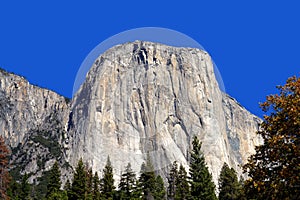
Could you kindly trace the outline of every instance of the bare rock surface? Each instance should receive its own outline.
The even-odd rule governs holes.
[[[197,135],[201,141],[207,164],[216,183],[222,164],[226,162],[241,174],[240,167],[254,151],[254,147],[261,142],[256,133],[260,119],[249,112],[230,96],[221,92],[215,77],[212,61],[207,52],[198,49],[173,47],[149,42],[136,41],[129,43],[118,45],[108,50],[95,61],[88,74],[85,81],[71,102],[52,91],[31,85],[25,78],[0,70],[0,132],[12,149],[12,160],[14,173],[31,173],[30,181],[34,182],[52,167],[53,163],[58,160],[62,168],[63,182],[70,177],[72,171],[81,157],[95,171],[101,172],[106,162],[107,156],[110,156],[114,169],[115,178],[118,179],[128,162],[130,162],[134,171],[139,172],[141,165],[149,154],[157,172],[166,178],[166,174],[172,162],[176,160],[188,168],[189,156],[193,136]]]
[[[38,182],[38,178],[42,177],[43,173],[50,170],[54,162],[58,161],[62,167],[62,175],[67,177],[72,169],[65,160],[65,148],[67,148],[67,128],[70,106],[67,99],[50,90],[41,88],[31,84],[24,78],[0,69],[0,134],[4,137],[12,152],[11,161],[11,172],[15,178],[19,179],[19,176],[25,173],[30,174],[29,182]]]
[[[91,68],[84,83],[74,97],[72,102],[68,135],[70,143],[67,153],[68,160],[73,167],[81,157],[95,170],[101,172],[108,156],[110,156],[117,179],[129,161],[137,173],[149,153],[156,170],[164,177],[171,163],[176,160],[188,167],[190,149],[193,136],[197,135],[202,143],[202,147],[210,170],[216,183],[223,162],[227,163],[241,173],[239,166],[245,162],[250,154],[254,153],[254,146],[260,142],[255,133],[261,120],[250,113],[233,99],[220,91],[214,73],[212,61],[207,52],[198,49],[173,47],[149,42],[136,41],[113,47],[100,56]]]

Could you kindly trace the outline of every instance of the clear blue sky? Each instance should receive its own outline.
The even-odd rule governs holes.
[[[276,92],[275,86],[284,83],[287,78],[293,75],[300,76],[300,56],[299,52],[300,44],[300,4],[295,1],[246,1],[213,1],[209,0],[187,1],[155,1],[65,1],[11,1],[0,1],[0,67],[12,72],[25,76],[32,83],[55,91],[65,96],[71,97],[76,74],[81,64],[90,51],[100,43],[111,36],[129,29],[141,27],[163,27],[179,31],[191,37],[201,44],[211,55],[221,73],[227,92],[253,113],[262,116],[258,103],[264,101],[266,95]]]

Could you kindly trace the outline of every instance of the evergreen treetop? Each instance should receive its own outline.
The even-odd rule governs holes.
[[[92,196],[94,200],[100,200],[101,195],[100,194],[100,181],[97,171],[93,177],[92,193]]]
[[[219,178],[219,200],[240,200],[242,195],[241,190],[241,186],[238,180],[237,174],[235,170],[234,169],[229,167],[227,163],[224,163],[224,164],[221,170]]]
[[[50,171],[49,180],[49,182],[47,186],[47,192],[46,197],[49,198],[49,196],[53,193],[60,192],[61,182],[60,178],[61,174],[59,167],[58,162],[55,162],[53,166]]]
[[[141,167],[141,174],[139,180],[140,185],[143,192],[143,199],[151,199],[155,197],[153,196],[155,191],[156,176],[154,170],[154,168],[151,162],[150,157],[148,154],[147,157],[146,163],[143,163]]]
[[[70,193],[68,195],[70,200],[72,200],[85,199],[86,189],[86,173],[82,158],[79,161],[75,170],[74,176],[72,184]]]
[[[178,176],[175,183],[176,185],[175,200],[185,200],[190,199],[190,186],[189,186],[187,173],[183,165],[181,164],[179,168],[178,175]]]
[[[168,182],[168,188],[167,193],[168,195],[168,199],[173,200],[175,198],[176,188],[176,184],[178,177],[178,166],[176,161],[174,161],[171,167],[168,177],[167,176]]]
[[[108,156],[106,164],[104,169],[103,170],[103,178],[101,180],[101,194],[103,198],[108,199],[112,199],[115,190],[113,174],[113,170],[111,162],[109,156]]]
[[[25,200],[30,199],[31,186],[30,185],[28,181],[29,176],[28,175],[26,172],[22,178],[20,188],[20,199]]]
[[[131,199],[133,198],[133,194],[136,187],[136,176],[134,172],[133,172],[131,168],[131,164],[129,162],[128,165],[127,165],[124,173],[122,174],[119,186],[119,190],[121,193],[122,199],[126,200],[127,199]]]
[[[161,176],[159,174],[157,177],[156,175],[155,186],[155,187],[153,191],[153,196],[155,200],[162,200],[166,198],[166,191],[164,186],[164,182]]]
[[[208,168],[206,165],[204,155],[202,151],[201,150],[201,144],[196,136],[193,139],[190,166],[190,177],[191,191],[191,195],[193,199],[212,200],[216,200],[217,198],[215,192],[215,186],[212,180],[212,176],[209,172]]]

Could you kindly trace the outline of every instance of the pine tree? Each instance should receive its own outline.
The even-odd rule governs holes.
[[[166,191],[164,186],[164,182],[161,176],[159,174],[156,178],[155,183],[155,187],[153,193],[154,199],[157,200],[162,200],[166,198]]]
[[[5,199],[9,199],[9,197],[7,195],[7,190],[9,186],[10,179],[11,179],[8,171],[9,165],[9,155],[10,153],[8,149],[2,136],[0,136],[0,198]]]
[[[68,197],[66,192],[64,191],[58,191],[56,192],[52,192],[49,196],[48,198],[47,196],[47,200],[68,200]]]
[[[229,168],[229,167],[226,162],[224,164],[221,170],[219,180],[219,200],[237,200],[241,199],[241,186],[238,180],[236,172],[233,168]]]
[[[154,193],[156,181],[156,177],[155,175],[154,168],[150,160],[150,156],[148,154],[147,157],[146,163],[143,163],[141,167],[141,174],[139,180],[140,185],[143,195],[143,199],[153,199],[154,197]]]
[[[180,167],[178,173],[178,178],[177,178],[175,183],[176,187],[175,198],[173,199],[178,200],[186,200],[190,198],[190,188],[189,186],[187,173],[183,165],[180,165]]]
[[[101,194],[103,198],[108,199],[112,199],[115,190],[113,174],[113,170],[111,162],[109,156],[108,156],[106,165],[104,169],[103,170],[103,178],[101,180]]]
[[[176,188],[176,184],[178,177],[178,166],[176,161],[174,161],[169,173],[168,178],[168,188],[167,192],[168,194],[168,198],[169,200],[173,200],[175,198]]]
[[[201,150],[201,144],[196,136],[195,136],[193,140],[192,145],[193,148],[191,154],[190,168],[191,190],[191,195],[193,199],[210,200],[216,200],[217,198],[215,194],[215,186],[212,180],[212,176],[209,172],[205,162],[204,154]]]
[[[100,200],[100,181],[97,171],[93,177],[93,180],[92,193],[93,200]]]
[[[25,200],[30,199],[30,195],[31,187],[28,181],[28,177],[29,178],[27,174],[28,173],[25,173],[22,178],[20,188],[20,199]]]
[[[142,199],[143,193],[142,187],[139,181],[140,180],[137,180],[134,188],[132,194],[133,197],[132,198],[133,200],[137,200]]]
[[[85,199],[87,200],[92,199],[93,195],[93,172],[91,168],[89,170],[86,166],[86,190]]]
[[[240,195],[240,200],[247,200],[247,198],[245,192],[245,181],[242,175],[241,175],[239,179],[239,186],[240,188],[239,189],[240,193],[239,191]]]
[[[69,198],[71,194],[71,188],[72,190],[71,185],[71,184],[68,178],[66,184],[65,182],[64,190]]]
[[[7,193],[10,199],[15,200],[21,199],[19,197],[21,192],[19,191],[21,191],[20,187],[21,187],[19,183],[18,183],[13,179],[12,179],[9,186]]]
[[[60,178],[61,174],[59,167],[58,162],[55,162],[51,170],[50,171],[49,182],[47,186],[47,191],[46,198],[48,198],[50,197],[52,193],[58,193],[60,192],[61,182]]]
[[[136,176],[134,172],[133,172],[131,168],[131,164],[129,162],[126,168],[124,173],[122,174],[119,186],[119,189],[122,199],[127,200],[132,199],[134,195],[133,193],[135,189],[136,185]]]
[[[247,164],[244,167],[244,172],[248,173],[250,179],[246,181],[245,187],[247,195],[252,198],[261,199],[297,199],[300,195],[300,123],[300,78],[293,77],[289,78],[284,86],[276,86],[279,90],[279,94],[267,96],[266,101],[260,105],[262,109],[266,114],[257,134],[263,138],[263,145],[256,147],[256,153],[250,157]]]
[[[71,190],[68,195],[70,200],[74,200],[85,199],[86,189],[86,173],[84,165],[82,159],[80,159],[76,168],[74,175],[72,186],[71,185]]]

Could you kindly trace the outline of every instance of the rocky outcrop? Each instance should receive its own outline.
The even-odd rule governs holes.
[[[65,161],[64,156],[67,145],[67,126],[69,114],[69,100],[52,91],[35,86],[30,84],[25,78],[0,70],[0,133],[5,139],[10,146],[12,151],[11,164],[12,167],[11,171],[15,178],[25,173],[30,174],[30,182],[34,182],[37,178],[42,176],[43,173],[51,168],[56,159],[62,165],[66,165],[62,172],[66,175],[69,170],[65,169],[69,166]]]
[[[69,162],[74,166],[81,156],[95,171],[100,171],[104,167],[107,156],[111,158],[115,171],[116,176],[120,175],[129,161],[135,171],[139,171],[141,165],[149,153],[156,170],[164,176],[171,163],[176,160],[184,165],[188,166],[191,141],[194,135],[198,136],[201,141],[206,160],[216,182],[220,169],[225,161],[240,172],[239,165],[244,163],[249,155],[254,152],[254,146],[260,142],[255,133],[257,130],[260,119],[250,113],[229,96],[221,92],[215,79],[212,61],[207,52],[198,49],[186,48],[179,48],[148,42],[138,41],[116,46],[107,51],[97,59],[87,75],[86,80],[73,99],[69,124],[69,137],[70,145],[67,153]]]
[[[62,124],[68,124],[69,106],[65,98],[52,91],[35,86],[31,84],[24,78],[1,70],[0,73],[0,127],[1,135],[7,140],[8,140],[12,147],[16,147],[18,144],[23,142],[26,135],[30,130],[43,126],[46,118],[55,113],[58,121]]]

